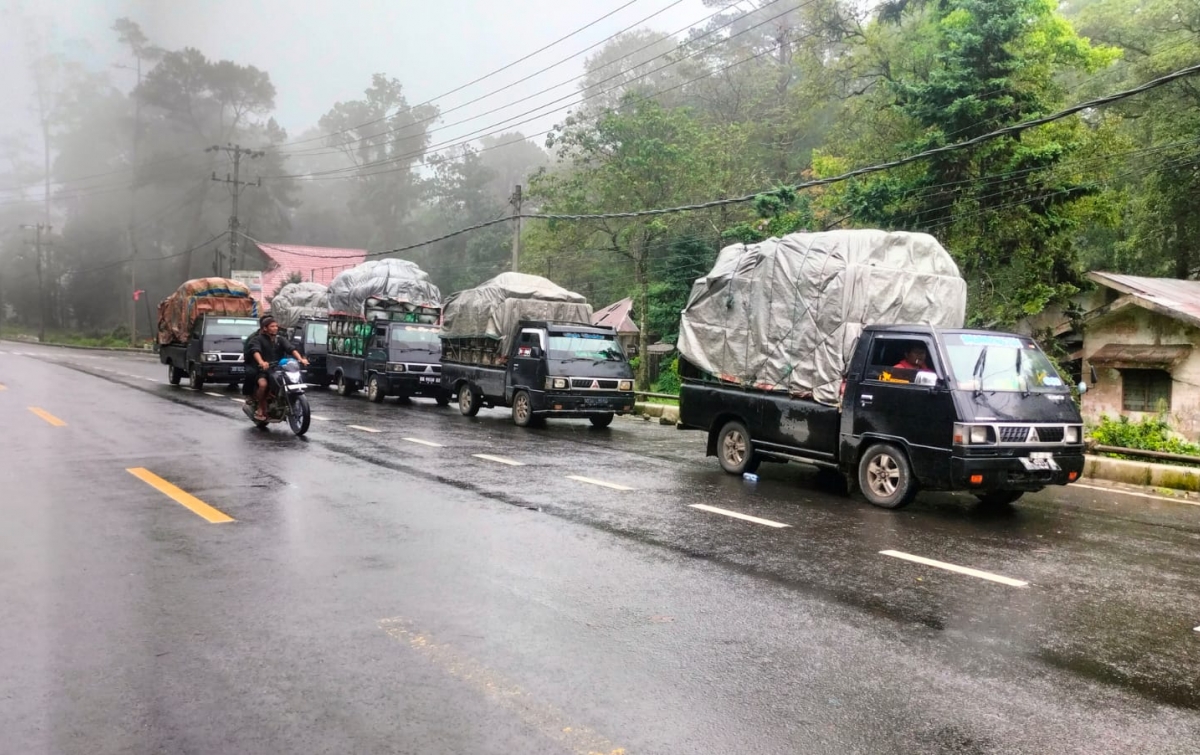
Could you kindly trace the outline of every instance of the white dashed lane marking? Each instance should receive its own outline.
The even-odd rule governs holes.
[[[359,430],[364,432],[373,433],[380,433],[381,431],[377,429],[352,424],[347,426],[351,428]]]
[[[765,519],[703,504],[694,504],[690,506],[699,510],[722,515],[775,528],[786,528],[791,526],[783,523]]]
[[[211,392],[205,392],[206,395],[213,396],[219,398],[223,398],[226,397],[219,393]]]
[[[440,448],[444,447],[443,444],[410,437],[405,437],[401,439],[411,443],[432,447]]]
[[[883,555],[974,577],[1014,587],[1028,587],[1028,582],[970,568],[926,558],[892,550],[879,551]]]
[[[524,466],[524,463],[503,457],[486,454],[472,454],[473,457],[511,466]]]
[[[628,491],[633,490],[633,488],[577,475],[568,475],[566,479],[571,479],[577,481],[599,486],[610,488],[615,490]]]

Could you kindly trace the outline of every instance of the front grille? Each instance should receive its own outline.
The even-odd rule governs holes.
[[[1005,426],[999,428],[1000,432],[1000,441],[1006,443],[1021,443],[1027,440],[1029,432],[1029,427],[1025,426]]]
[[[619,380],[584,378],[572,378],[571,383],[571,387],[575,389],[610,390],[617,390]]]
[[[1036,431],[1041,442],[1050,443],[1058,443],[1063,441],[1065,429],[1061,427],[1037,427]]]
[[[221,362],[241,363],[243,360],[243,354],[236,354],[222,353],[218,355]]]
[[[413,374],[420,374],[429,373],[440,374],[441,370],[441,365],[411,364],[406,364],[406,372]]]

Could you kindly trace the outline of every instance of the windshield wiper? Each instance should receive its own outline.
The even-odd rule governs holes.
[[[983,375],[986,363],[988,347],[984,345],[974,367],[972,377],[977,381],[974,395],[978,396],[982,394]]]

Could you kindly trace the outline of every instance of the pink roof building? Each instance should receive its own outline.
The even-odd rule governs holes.
[[[254,242],[253,246],[260,252],[264,259],[262,291],[263,304],[269,308],[268,297],[293,273],[297,273],[307,282],[315,282],[328,286],[337,274],[364,262],[368,251],[363,249],[337,248]]]

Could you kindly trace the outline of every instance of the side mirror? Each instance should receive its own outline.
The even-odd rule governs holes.
[[[535,359],[539,359],[543,358],[544,354],[543,350],[539,346],[535,346],[530,348],[530,352],[529,357]]]
[[[1081,395],[1085,394],[1089,388],[1088,383],[1081,381],[1077,386],[1078,393]]]
[[[916,374],[914,381],[914,385],[925,387],[936,387],[938,381],[937,374],[931,371],[921,371]]]

